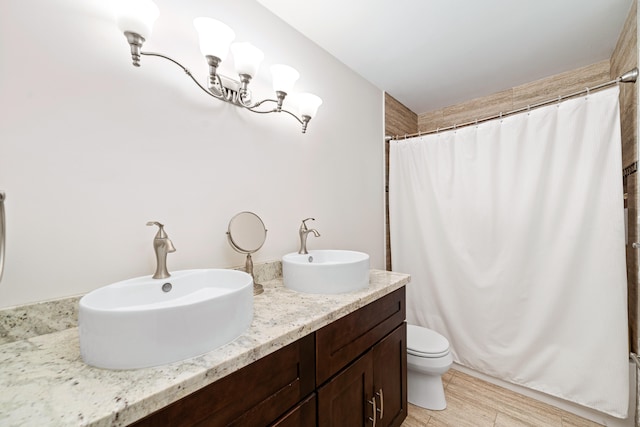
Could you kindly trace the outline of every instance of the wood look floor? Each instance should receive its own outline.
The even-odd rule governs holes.
[[[468,375],[459,371],[451,369],[443,376],[443,381],[447,403],[447,408],[442,411],[431,411],[409,404],[408,411],[408,416],[401,427],[531,427],[597,427],[602,425],[557,408]]]

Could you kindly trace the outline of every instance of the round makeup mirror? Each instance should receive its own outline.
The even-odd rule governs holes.
[[[253,272],[253,264],[251,254],[259,250],[263,245],[266,239],[267,230],[263,222],[259,216],[252,212],[240,212],[231,219],[228,226],[227,236],[230,244],[234,250],[247,255],[245,266],[246,272],[250,274],[254,279],[254,296],[263,292],[263,286],[256,282]]]

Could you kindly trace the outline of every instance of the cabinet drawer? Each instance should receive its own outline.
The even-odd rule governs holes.
[[[406,316],[405,297],[405,286],[324,327],[316,332],[316,382],[319,386],[362,354],[404,322]]]
[[[134,427],[163,426],[267,426],[315,390],[314,365],[314,335],[311,334],[211,384],[133,424]]]
[[[310,427],[316,425],[316,394],[314,393],[275,423],[274,423],[272,427]]]

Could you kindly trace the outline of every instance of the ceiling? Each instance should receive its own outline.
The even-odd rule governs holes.
[[[369,81],[391,95],[418,114],[490,94],[542,78],[607,59],[611,56],[633,0],[342,0],[256,0],[261,4]]]

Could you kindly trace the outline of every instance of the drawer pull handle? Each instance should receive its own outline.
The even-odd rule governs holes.
[[[380,408],[379,408],[376,410],[380,413],[379,418],[381,420],[383,419],[384,413],[384,399],[383,390],[382,388],[375,394],[380,397]]]
[[[371,399],[373,400],[368,401],[372,406],[373,408],[372,417],[369,417],[369,420],[372,421],[373,425],[373,427],[376,427],[376,418],[377,409],[375,397]]]

